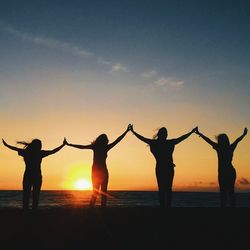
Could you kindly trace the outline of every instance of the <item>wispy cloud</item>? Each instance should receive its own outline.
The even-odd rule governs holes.
[[[178,87],[183,85],[184,83],[184,81],[175,79],[176,78],[168,77],[162,77],[160,78],[154,82],[155,87],[156,86],[165,87]]]
[[[149,78],[157,75],[157,71],[153,70],[149,70],[151,71],[146,71],[142,73],[142,76],[145,78]]]
[[[129,71],[125,65],[120,63],[116,63],[111,60],[106,60],[106,59],[80,47],[73,44],[56,39],[48,37],[42,36],[38,36],[21,31],[0,22],[0,29],[6,32],[20,40],[25,41],[41,46],[55,49],[70,53],[73,55],[84,58],[90,56],[98,63],[109,67],[109,73],[121,72],[128,73]],[[156,87],[179,87],[183,85],[184,81],[176,79],[172,77],[158,77],[158,79],[154,81],[150,88],[154,89]],[[155,70],[147,70],[140,74],[141,77],[148,78],[155,78],[158,76],[158,72]]]
[[[250,185],[250,183],[246,178],[242,177],[242,178],[238,180],[238,184],[245,185]]]
[[[115,64],[113,64],[112,67],[110,71],[111,73],[116,72],[128,72],[127,68],[123,65],[119,63]]]
[[[93,56],[97,59],[97,63],[110,66],[110,70],[109,71],[110,73],[117,72],[128,72],[128,71],[127,67],[120,63],[116,63],[107,60],[102,57],[94,56],[94,53],[93,53],[73,44],[52,38],[41,36],[37,36],[20,31],[10,26],[4,25],[0,22],[0,28],[6,32],[19,39],[23,41],[31,42],[32,43],[41,46],[49,48],[52,48],[64,51],[80,57],[86,57]]]
[[[120,63],[114,63],[103,58],[104,57],[99,57],[98,59],[98,63],[105,65],[107,65],[111,67],[110,71],[109,72],[109,73],[118,72],[129,72],[127,68],[127,67]]]
[[[45,37],[40,36],[36,36],[17,30],[9,26],[3,27],[5,26],[1,25],[1,28],[5,31],[14,36],[24,41],[26,41],[42,46],[50,48],[53,48],[65,51],[77,56],[84,57],[92,56],[94,54],[90,52],[70,43],[64,42],[56,39]]]
[[[80,47],[73,44],[58,40],[53,38],[40,36],[37,36],[26,33],[13,28],[10,26],[4,26],[4,25],[0,23],[0,28],[11,35],[23,41],[31,42],[32,43],[41,46],[60,50],[71,53],[72,54],[76,56],[83,57],[95,56],[94,55],[94,53],[88,51],[83,49]],[[104,65],[108,65],[112,68],[108,71],[111,73],[116,72],[129,72],[127,68],[127,67],[120,63],[115,63],[107,60],[101,57],[97,57],[97,63],[99,63]]]
[[[111,65],[112,63],[112,62],[107,60],[102,57],[99,57],[98,59],[98,63],[105,65]]]

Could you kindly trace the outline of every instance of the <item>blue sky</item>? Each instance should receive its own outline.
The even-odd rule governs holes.
[[[240,108],[246,115],[250,88],[249,80],[250,76],[250,35],[249,31],[250,7],[249,1],[118,1],[1,1],[1,7],[0,51],[1,59],[0,64],[1,80],[0,84],[2,88],[6,85],[22,85],[24,90],[33,86],[46,87],[46,75],[52,70],[59,71],[71,78],[69,85],[81,85],[82,81],[88,82],[92,86],[93,90],[107,88],[107,84],[119,84],[123,87],[130,85],[143,89],[148,87],[152,92],[148,94],[154,103],[158,100],[164,100],[166,96],[171,100],[190,102],[196,100],[198,104],[205,104],[207,96],[210,101],[210,95],[226,98],[223,99],[236,105],[232,97],[242,104],[235,111]],[[31,75],[38,75],[41,80],[36,82]]]

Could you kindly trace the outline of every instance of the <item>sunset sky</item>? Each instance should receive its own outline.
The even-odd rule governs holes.
[[[250,16],[250,2],[240,0],[208,1],[125,0],[121,1],[41,0],[1,0],[0,14],[0,134],[9,144],[17,146],[16,141],[20,140],[31,141],[34,137],[42,140],[44,149],[51,149],[60,145],[66,136],[70,143],[89,144],[101,133],[106,133],[111,142],[124,132],[128,123],[133,123],[135,131],[150,138],[156,133],[157,128],[164,126],[168,128],[170,138],[174,138],[190,131],[193,127],[198,126],[202,132],[215,141],[215,135],[223,132],[227,133],[232,141],[242,134],[244,127],[250,128],[250,34],[249,30]],[[130,190],[157,190],[155,174],[155,161],[148,147],[129,132],[122,142],[109,152],[107,162],[110,175],[109,189]],[[194,135],[176,147],[174,155],[175,169],[174,190],[217,190],[217,156],[215,151],[201,139]],[[42,166],[43,180],[43,189],[74,189],[77,181],[81,179],[90,180],[93,151],[65,147],[60,152],[43,160]],[[24,164],[22,157],[0,144],[0,189],[21,189]],[[237,171],[237,187],[241,190],[250,190],[250,133],[235,150],[233,163]]]

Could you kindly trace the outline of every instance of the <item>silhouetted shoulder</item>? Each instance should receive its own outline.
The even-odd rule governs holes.
[[[94,151],[99,149],[101,147],[99,146],[94,144],[90,146],[89,149],[94,150]],[[107,148],[109,147],[107,146],[106,146]]]
[[[232,143],[230,146],[231,150],[235,151],[234,150],[236,149],[237,145],[236,143]]]
[[[177,144],[178,142],[178,140],[176,139],[168,139],[167,142],[168,144],[173,145]]]
[[[148,139],[147,142],[148,145],[151,146],[152,146],[157,144],[157,140],[155,139]]]
[[[214,143],[211,145],[214,150],[215,148],[216,152],[219,148],[219,145],[216,143]]]
[[[18,155],[24,157],[25,155],[25,149],[18,149]]]
[[[48,150],[41,150],[41,156],[42,158],[50,155],[52,153]]]

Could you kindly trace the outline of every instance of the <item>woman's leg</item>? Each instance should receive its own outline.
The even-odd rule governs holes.
[[[225,188],[221,187],[220,188],[220,204],[221,208],[222,208],[226,207],[227,199],[227,192]]]
[[[160,207],[164,208],[165,206],[165,198],[166,194],[164,186],[164,179],[162,178],[162,174],[157,168],[156,171],[156,176],[158,187],[158,191],[159,197]]]
[[[41,188],[42,184],[42,177],[38,177],[34,180],[33,185],[33,190],[32,192],[33,196],[32,209],[35,210],[38,208],[40,193]]]
[[[93,170],[92,175],[92,181],[93,191],[90,201],[90,207],[94,207],[95,205],[96,200],[99,193],[100,184],[99,175],[95,172]]]
[[[166,189],[166,207],[171,207],[172,199],[172,187],[174,175],[174,169],[170,169],[166,174],[166,183],[165,181]]]
[[[165,164],[164,166],[156,167],[156,174],[159,191],[159,195],[160,205],[162,207],[171,207],[172,199],[172,186],[174,175],[174,169],[169,167],[167,170]]]
[[[93,183],[93,191],[90,201],[90,206],[93,207],[95,206],[96,200],[98,196],[99,192],[99,187],[100,187],[99,183]]]
[[[30,178],[24,175],[23,180],[23,209],[27,210],[29,207],[29,201],[31,189],[32,186]]]
[[[220,194],[220,206],[221,208],[226,207],[227,201],[227,193],[228,189],[227,184],[227,174],[224,170],[224,172],[220,173],[222,172],[219,173],[218,178]]]
[[[107,201],[107,191],[109,176],[107,171],[105,174],[104,172],[104,176],[101,186],[101,205],[102,207],[106,207]]]
[[[230,190],[229,189],[229,193],[230,205],[232,207],[236,207],[236,200],[234,188]]]
[[[236,176],[236,172],[234,168],[232,170],[231,180],[230,182],[229,193],[230,205],[231,207],[235,207],[236,205],[236,200],[234,188],[235,184]]]

